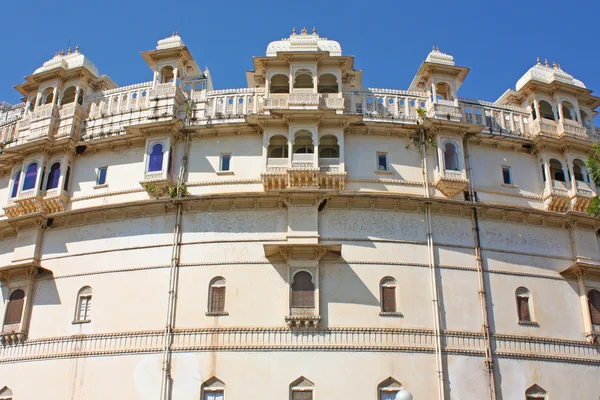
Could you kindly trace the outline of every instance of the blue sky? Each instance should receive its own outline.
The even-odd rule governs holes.
[[[355,67],[364,70],[364,87],[406,89],[433,45],[454,56],[457,64],[472,68],[458,96],[494,101],[508,88],[514,88],[515,83],[535,62],[536,56],[560,63],[563,69],[600,94],[600,54],[597,43],[600,11],[600,0],[580,0],[571,3],[553,0],[543,1],[349,1],[305,0],[292,3],[268,0],[257,2],[232,0],[207,2],[203,1],[105,0],[95,2],[66,0],[59,2],[32,0],[3,2],[3,61],[0,65],[0,100],[17,103],[20,96],[12,87],[54,55],[57,50],[79,44],[82,52],[98,67],[101,74],[108,74],[119,86],[152,80],[151,73],[139,53],[154,48],[157,41],[177,29],[200,66],[210,68],[215,89],[245,87],[245,71],[252,68],[252,56],[263,56],[268,42],[289,36],[293,27],[316,27],[320,35],[341,42],[344,55],[355,55]],[[596,117],[596,125],[600,127],[600,117]]]

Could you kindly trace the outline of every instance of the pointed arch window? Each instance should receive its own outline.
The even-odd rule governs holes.
[[[208,315],[221,315],[226,314],[225,309],[226,283],[225,279],[222,277],[216,277],[211,280],[209,291]]]
[[[11,192],[11,198],[15,198],[17,195],[18,194],[21,177],[21,170],[18,170],[14,175],[12,191]]]
[[[25,292],[21,289],[17,289],[11,293],[7,307],[4,321],[4,325],[18,324],[21,322],[24,304],[25,298]]]
[[[0,391],[0,400],[12,400],[13,398],[13,394],[11,390],[11,389],[6,386],[4,386]]]
[[[38,170],[38,165],[35,161],[27,167],[26,171],[22,190],[25,191],[25,190],[29,190],[34,188],[36,183]]]
[[[91,287],[85,286],[78,292],[76,309],[75,312],[75,322],[83,323],[91,321],[91,311],[92,291]]]
[[[516,291],[516,295],[517,309],[518,319],[519,323],[530,323],[533,321],[531,309],[531,298],[530,293],[528,289],[524,287],[519,287]]]
[[[551,120],[555,120],[555,117],[552,105],[548,102],[544,100],[539,101],[539,108],[542,118],[550,119]]]
[[[600,326],[600,290],[593,289],[588,292],[588,302],[591,320],[592,324],[595,325]]]
[[[394,279],[390,277],[387,277],[382,280],[380,284],[381,306],[381,313],[396,313],[396,283]]]
[[[55,162],[51,167],[49,172],[48,175],[46,186],[46,190],[54,189],[58,187],[59,183],[60,173],[61,173],[60,168],[60,162]]]
[[[562,163],[558,160],[554,158],[550,160],[550,169],[551,175],[553,180],[564,182],[566,181]]]
[[[299,271],[293,276],[292,289],[292,308],[311,308],[315,306],[314,295],[315,297],[315,286],[313,282],[313,277],[308,271]]]
[[[526,400],[543,400],[547,399],[547,392],[542,388],[536,384],[535,384],[528,389],[527,390],[525,394],[526,394]]]
[[[163,163],[164,155],[163,145],[159,143],[155,143],[151,148],[150,156],[149,157],[148,172],[157,172],[162,171],[163,167]]]
[[[300,377],[300,378],[293,382],[290,386],[290,400],[313,400],[314,388],[314,383],[304,377]]]
[[[402,390],[402,386],[400,382],[391,377],[382,382],[378,386],[378,400],[395,400],[398,393]]]
[[[455,144],[451,142],[449,142],[444,145],[444,166],[445,170],[455,171],[459,171],[460,169],[459,156],[458,151]]]
[[[215,377],[213,377],[207,381],[202,384],[202,400],[224,400],[225,385],[222,381]]]

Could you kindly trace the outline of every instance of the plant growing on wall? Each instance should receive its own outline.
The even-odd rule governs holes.
[[[593,155],[587,159],[587,166],[591,180],[593,181],[596,187],[600,187],[600,144],[596,142],[593,146]],[[593,216],[597,218],[600,217],[600,199],[597,194],[591,201],[589,206],[587,210],[588,215]]]
[[[156,185],[149,183],[143,183],[142,185],[144,189],[147,193],[153,197],[158,198],[162,195],[162,191]]]
[[[186,185],[182,184],[181,185],[173,186],[168,187],[167,190],[168,195],[172,198],[180,198],[185,196],[189,193],[188,192]]]
[[[423,137],[424,139],[424,144],[426,149],[430,147],[435,149],[436,145],[434,138],[434,134],[429,132],[429,130],[424,127],[424,122],[427,116],[426,115],[427,113],[425,109],[420,107],[415,110],[417,117],[417,123],[419,126],[419,136],[413,138],[413,142],[406,145],[405,148],[408,149],[413,145],[415,146],[415,149],[418,149],[421,143],[420,144],[421,137],[420,133],[424,133]]]

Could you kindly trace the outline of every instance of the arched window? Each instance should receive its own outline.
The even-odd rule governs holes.
[[[87,286],[82,287],[78,293],[74,320],[77,322],[89,322],[91,319],[91,311],[92,291],[91,287]]]
[[[445,170],[458,171],[460,170],[459,156],[456,147],[455,143],[447,142],[444,147],[444,166]]]
[[[569,102],[566,101],[561,104],[563,116],[564,119],[573,120],[577,120],[577,117],[574,106]]]
[[[339,149],[338,140],[336,136],[330,135],[325,135],[321,137],[319,144],[319,158],[339,158]]]
[[[314,148],[312,136],[310,132],[302,130],[296,133],[294,139],[293,154],[299,154],[314,153]]]
[[[452,95],[451,92],[450,86],[445,82],[440,82],[436,85],[436,89],[437,99],[448,100],[454,100]]]
[[[64,191],[68,191],[68,186],[70,177],[70,173],[71,167],[69,166],[68,165],[67,170],[65,176],[64,184],[63,185],[63,189]]]
[[[51,167],[49,172],[48,175],[46,186],[46,190],[54,189],[58,187],[60,175],[60,164],[59,162],[55,162]]]
[[[314,297],[315,286],[313,282],[313,278],[311,274],[305,271],[299,271],[293,276],[292,289],[292,308],[311,308],[315,306]]]
[[[378,400],[395,400],[397,395],[402,389],[401,383],[391,377],[382,382],[378,386]]]
[[[37,178],[38,169],[38,165],[35,161],[27,167],[26,171],[22,191],[33,189],[35,185]]]
[[[269,139],[268,156],[270,158],[288,158],[288,142],[286,137],[282,135],[274,135]]]
[[[387,277],[382,280],[380,284],[381,312],[388,313],[396,313],[396,283],[394,279],[390,277]]]
[[[591,124],[590,119],[587,113],[584,111],[580,109],[581,119],[582,117],[582,123],[586,129],[591,129]]]
[[[73,86],[68,87],[63,93],[61,103],[61,105],[64,105],[72,103],[75,101],[76,92],[76,88]]]
[[[13,398],[13,394],[11,390],[11,389],[6,386],[0,390],[0,400],[12,400]]]
[[[310,71],[306,69],[301,69],[296,72],[295,77],[294,84],[293,88],[304,89],[309,89],[314,88],[314,85],[312,75]]]
[[[301,377],[296,380],[290,385],[290,400],[313,400],[313,396],[314,386],[313,382],[303,377]]]
[[[532,317],[530,299],[530,293],[528,289],[524,287],[519,287],[516,291],[517,311],[519,323],[528,322],[532,322]]]
[[[11,293],[7,307],[4,321],[4,325],[20,324],[21,320],[23,311],[25,295],[24,291],[21,289],[17,289]]]
[[[537,115],[536,110],[534,103],[530,103],[532,104],[530,106],[533,119],[535,120],[537,119]]]
[[[40,97],[41,105],[49,104],[53,102],[54,96],[54,92],[53,88],[47,88],[43,93],[41,99]]]
[[[577,159],[573,161],[573,167],[574,181],[588,182],[589,184],[589,180],[586,167],[584,163],[581,160]]]
[[[168,83],[173,82],[174,78],[174,71],[173,67],[169,66],[166,66],[161,69],[160,75],[161,79],[160,78],[160,83]]]
[[[209,291],[209,296],[208,313],[221,313],[225,312],[225,304],[226,286],[226,282],[224,278],[220,277],[216,277],[211,281]]]
[[[559,160],[553,158],[553,159],[550,160],[550,169],[551,175],[553,180],[564,182],[566,181],[564,172],[562,164]]]
[[[21,176],[21,170],[17,170],[15,174],[13,180],[13,185],[11,193],[11,198],[15,198],[17,196],[19,188]]]
[[[600,290],[593,289],[588,292],[588,301],[591,320],[592,324],[600,326]]]
[[[83,105],[84,97],[84,93],[83,89],[79,89],[78,100],[79,101],[77,101],[79,105]]]
[[[281,74],[276,74],[271,78],[270,85],[270,93],[289,93],[289,76]]]
[[[201,388],[202,390],[202,400],[224,400],[225,385],[222,381],[215,377],[212,378],[203,383]]]
[[[554,120],[556,119],[554,113],[553,109],[550,103],[544,100],[543,100],[539,102],[539,107],[540,113],[542,117],[547,119]]]
[[[324,74],[319,77],[318,86],[318,93],[338,93],[338,84],[337,77],[332,74]]]
[[[152,149],[149,157],[148,172],[153,172],[162,171],[163,167],[163,160],[164,156],[163,149],[163,145],[159,143],[152,145]]]
[[[526,400],[543,400],[547,399],[547,392],[539,386],[535,384],[528,389],[527,390],[525,394],[526,396]]]

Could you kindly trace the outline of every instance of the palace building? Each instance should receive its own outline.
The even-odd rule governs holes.
[[[594,125],[600,98],[557,64],[539,60],[495,102],[460,98],[460,89],[470,71],[435,47],[402,90],[363,88],[363,74],[337,42],[304,29],[267,46],[266,55],[253,58],[245,89],[214,90],[209,70],[202,71],[179,34],[160,40],[155,48],[141,53],[150,70],[138,71],[143,82],[120,87],[100,72],[78,48],[58,53],[15,86],[24,103],[0,105],[0,274],[3,308],[0,341],[0,399],[236,400],[252,398],[290,400],[363,399],[380,400],[505,400],[598,399],[600,395],[600,224],[585,213],[597,190],[585,166],[600,132]]]

